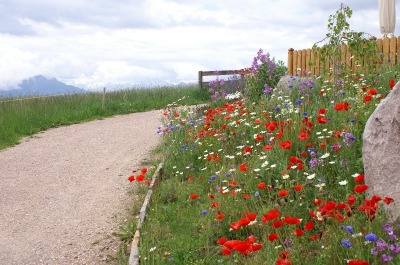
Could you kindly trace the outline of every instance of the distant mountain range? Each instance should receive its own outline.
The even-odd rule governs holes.
[[[13,97],[41,96],[52,95],[58,95],[76,93],[83,93],[87,92],[86,90],[73,86],[63,83],[54,78],[49,79],[41,75],[38,75],[22,81],[18,86],[18,88],[7,90],[0,90],[0,98]]]

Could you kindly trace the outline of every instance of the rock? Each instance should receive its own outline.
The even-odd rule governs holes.
[[[386,98],[382,100],[368,120],[366,124],[363,136],[363,148],[362,152],[364,167],[364,171],[366,178],[365,182],[369,187],[368,192],[369,196],[378,195],[382,197],[390,197],[394,199],[394,203],[386,206],[391,215],[390,220],[395,220],[400,214],[400,122],[400,83],[399,81]]]
[[[314,83],[314,79],[310,77],[303,77],[286,75],[281,77],[275,89],[274,88],[274,93],[280,93],[285,92],[291,89],[292,88],[299,88],[299,87],[305,90],[305,93],[308,93],[307,89],[309,89]]]

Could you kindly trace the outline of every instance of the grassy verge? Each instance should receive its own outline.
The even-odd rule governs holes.
[[[154,109],[161,109],[173,102],[184,105],[194,104],[204,102],[206,98],[203,92],[199,90],[196,86],[187,86],[185,87],[165,87],[150,89],[139,89],[129,90],[107,93],[104,107],[102,107],[102,94],[98,93],[93,93],[82,95],[73,95],[26,99],[13,101],[7,100],[0,100],[0,150],[18,143],[21,138],[54,127],[82,122],[111,116],[119,114],[124,114],[136,112],[141,112]]]
[[[219,101],[203,112],[186,112],[171,110],[165,123],[163,147],[165,175],[158,188],[154,191],[146,222],[141,231],[141,264],[358,264],[399,264],[398,246],[399,240],[393,234],[383,205],[392,203],[391,199],[382,194],[367,196],[361,155],[362,135],[366,121],[377,105],[391,89],[390,77],[398,74],[390,72],[366,80],[362,74],[349,75],[342,80],[340,91],[333,89],[328,80],[296,80],[280,93],[264,96],[256,100]]]

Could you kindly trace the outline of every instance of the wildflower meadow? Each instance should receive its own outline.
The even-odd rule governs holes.
[[[246,83],[239,87],[237,93],[212,98],[206,107],[187,110],[169,109],[164,112],[164,126],[159,128],[158,132],[162,139],[164,173],[154,191],[145,222],[141,230],[140,255],[141,264],[345,264],[356,265],[379,264],[400,264],[399,238],[384,206],[397,202],[383,194],[369,195],[363,171],[362,150],[362,134],[367,120],[381,100],[393,89],[400,72],[398,66],[382,63],[378,71],[364,73],[361,67],[351,71],[341,71],[340,75],[332,79],[332,73],[304,78],[289,76],[285,89],[277,91],[274,87],[281,76],[283,66],[260,49],[246,73]],[[223,83],[213,87],[211,97]],[[146,178],[140,176],[140,182],[145,184]],[[131,181],[135,181],[135,176],[131,176]]]

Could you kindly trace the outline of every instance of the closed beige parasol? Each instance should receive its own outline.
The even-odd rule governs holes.
[[[395,28],[395,22],[396,18],[395,9],[395,0],[377,0],[379,1],[378,6],[379,4],[379,12],[380,30],[383,36],[383,37],[392,36],[393,36]]]

